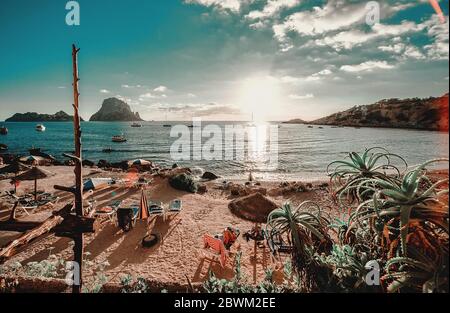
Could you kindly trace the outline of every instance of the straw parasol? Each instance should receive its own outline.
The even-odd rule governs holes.
[[[45,158],[39,156],[35,156],[32,155],[28,156],[27,156],[20,158],[20,162],[22,162],[28,164],[41,164],[44,160],[45,162]]]
[[[34,167],[29,170],[14,178],[15,181],[33,181],[34,179],[34,189],[35,201],[37,198],[37,180],[40,179],[44,179],[52,175],[53,174],[49,172],[38,167]]]
[[[147,197],[146,197],[144,189],[142,189],[142,191],[140,203],[140,209],[138,219],[142,220],[146,220],[149,218],[149,214]]]
[[[18,173],[30,170],[30,167],[27,166],[17,161],[15,161],[15,162],[11,164],[0,169],[0,174],[9,173],[13,173],[15,174],[14,181],[17,176]],[[18,184],[14,183],[15,193],[17,192],[17,185]]]
[[[268,215],[275,209],[279,207],[278,205],[266,197],[259,193],[255,193],[248,196],[238,198],[234,200],[229,203],[229,208],[232,213],[238,217],[245,220],[256,223],[266,223]]]

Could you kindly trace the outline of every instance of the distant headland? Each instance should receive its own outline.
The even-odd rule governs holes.
[[[368,105],[356,106],[348,110],[330,115],[326,117],[311,121],[305,121],[301,119],[295,119],[283,123],[287,124],[300,124],[327,125],[351,127],[366,127],[397,128],[427,130],[444,131],[448,132],[449,128],[449,97],[448,93],[440,97],[401,99],[385,99],[373,104]]]
[[[35,112],[19,113],[14,114],[13,116],[5,120],[5,122],[66,122],[73,121],[73,116],[70,115],[63,111],[60,111],[56,113],[52,115],[53,114],[40,114]]]

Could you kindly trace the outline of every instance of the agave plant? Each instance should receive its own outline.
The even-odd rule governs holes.
[[[437,232],[444,233],[447,238],[449,229],[448,224],[448,204],[442,203],[440,200],[443,195],[448,194],[448,189],[439,189],[439,187],[448,184],[448,178],[439,181],[433,184],[427,175],[426,167],[431,164],[436,162],[449,161],[446,159],[439,159],[426,162],[406,174],[400,183],[396,183],[390,180],[380,179],[369,179],[365,186],[372,185],[373,197],[370,199],[360,204],[351,218],[352,222],[350,228],[358,226],[363,220],[369,220],[372,227],[378,232],[388,241],[394,244],[397,237],[400,241],[401,253],[402,256],[407,256],[407,247],[409,231],[410,226],[414,223],[418,225],[416,229],[423,232]],[[391,235],[395,235],[392,241]]]
[[[381,179],[393,183],[397,183],[401,174],[408,167],[407,162],[399,155],[391,153],[385,149],[380,147],[375,147],[367,149],[361,154],[354,152],[349,153],[349,160],[341,160],[330,163],[327,168],[327,172],[330,177],[331,185],[338,200],[342,203],[342,197],[347,196],[352,203],[355,199],[361,200],[370,194],[371,189],[366,187],[371,187],[371,182],[367,179]],[[400,165],[392,163],[395,158],[403,166],[406,168],[401,172]],[[390,170],[391,176],[386,172]]]
[[[448,279],[449,275],[448,252],[443,258],[435,259],[429,257],[421,253],[422,252],[412,250],[412,257],[398,257],[388,260],[385,267],[386,273],[381,279],[387,286],[387,292],[397,292],[401,290],[412,291],[417,291],[425,293],[436,292],[448,292]]]
[[[281,236],[287,236],[289,242],[292,246],[292,261],[295,268],[299,274],[303,274],[305,283],[310,287],[313,279],[310,274],[314,275],[312,268],[317,264],[315,264],[314,253],[318,251],[329,251],[332,245],[332,241],[327,231],[328,230],[329,220],[322,215],[321,209],[315,202],[307,201],[302,203],[294,210],[290,203],[285,203],[282,207],[272,211],[268,217],[267,224],[267,232],[271,238],[275,233]]]

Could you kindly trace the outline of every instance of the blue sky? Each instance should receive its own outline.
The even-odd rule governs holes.
[[[427,0],[394,1],[380,1],[381,22],[373,26],[366,25],[367,1],[249,0],[80,0],[81,26],[68,26],[65,22],[65,0],[42,0],[33,2],[21,0],[1,0],[0,12],[0,121],[17,112],[37,111],[42,113],[71,112],[71,43],[80,46],[81,112],[85,119],[97,111],[105,97],[121,97],[147,120],[183,120],[196,116],[211,120],[248,120],[253,112],[259,119],[282,120],[293,118],[313,119],[360,104],[367,104],[386,98],[424,97],[441,95],[448,92],[448,1],[439,1],[447,19],[446,24],[440,21]]]

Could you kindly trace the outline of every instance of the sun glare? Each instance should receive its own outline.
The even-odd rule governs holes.
[[[277,108],[280,105],[281,95],[279,83],[273,78],[269,77],[253,77],[247,79],[242,82],[238,102],[243,113],[249,116],[249,120],[253,115],[253,120],[256,122],[260,122],[269,121],[274,112],[276,112]]]

